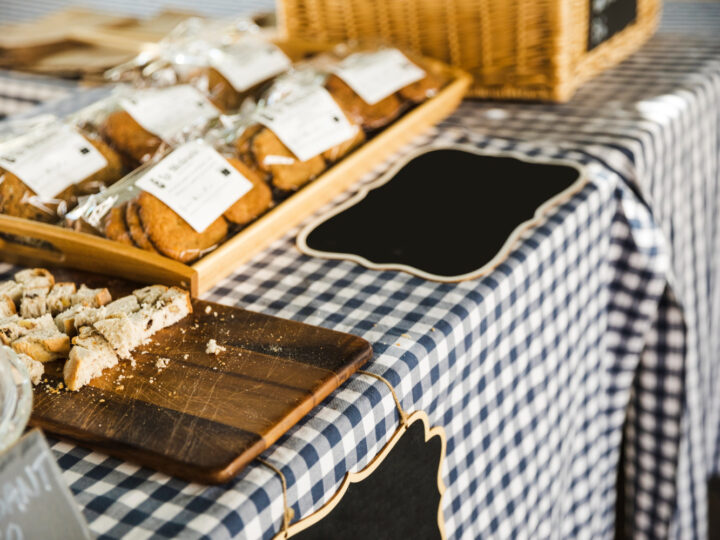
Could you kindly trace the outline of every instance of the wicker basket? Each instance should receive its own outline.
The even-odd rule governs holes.
[[[474,75],[474,86],[469,94],[478,97],[537,99],[564,101],[570,98],[580,84],[629,55],[651,36],[656,27],[660,10],[659,0],[278,0],[279,27],[288,37],[332,43],[350,40],[378,40],[416,51],[458,66]]]

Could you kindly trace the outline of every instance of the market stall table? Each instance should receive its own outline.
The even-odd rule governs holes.
[[[588,166],[590,182],[580,193],[551,213],[543,224],[527,233],[508,259],[486,278],[455,284],[439,284],[395,272],[375,272],[353,263],[313,259],[294,250],[294,230],[212,291],[206,298],[361,335],[374,344],[375,359],[366,368],[391,381],[405,411],[422,410],[447,432],[447,457],[443,468],[445,529],[449,537],[517,536],[612,536],[615,525],[616,482],[619,472],[626,478],[625,501],[631,511],[628,525],[636,535],[685,537],[706,535],[705,477],[714,470],[718,405],[710,390],[718,383],[712,360],[717,353],[716,279],[712,263],[715,256],[720,92],[719,43],[712,34],[677,35],[685,13],[670,3],[665,16],[665,28],[639,54],[584,87],[570,104],[561,106],[466,103],[457,114],[402,153],[424,144],[467,144],[490,151],[512,151],[529,156],[571,160]],[[187,483],[56,440],[52,447],[92,531],[100,537],[145,536],[273,537],[280,529],[284,509],[279,476],[261,465],[252,466],[227,486],[208,487]],[[398,425],[397,409],[387,385],[366,375],[356,375],[262,456],[281,470],[288,482],[288,500],[298,518],[312,513],[334,494],[347,471],[359,471],[373,459]],[[702,10],[708,25],[720,15],[720,8],[685,5],[690,14]],[[623,428],[627,420],[624,461],[620,462]]]
[[[655,537],[703,538],[707,536],[707,479],[720,471],[720,402],[718,398],[720,337],[720,241],[718,223],[720,208],[720,43],[720,3],[667,3],[660,32],[634,56],[580,89],[573,101],[563,105],[466,103],[447,123],[477,133],[518,140],[544,140],[581,149],[620,173],[651,210],[668,243],[672,264],[670,284],[636,380],[628,421],[626,496],[630,533]]]

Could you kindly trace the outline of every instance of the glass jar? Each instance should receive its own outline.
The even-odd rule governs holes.
[[[28,372],[25,366],[12,349],[5,346],[0,346],[0,454],[17,441],[23,433],[28,421],[32,406],[32,388]]]

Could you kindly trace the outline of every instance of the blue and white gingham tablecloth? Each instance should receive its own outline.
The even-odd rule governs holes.
[[[707,535],[706,478],[720,467],[720,405],[718,355],[720,335],[720,290],[718,286],[720,114],[720,40],[710,31],[720,18],[720,5],[667,5],[663,29],[640,53],[587,85],[567,105],[465,103],[455,115],[399,154],[405,154],[424,144],[469,144],[487,150],[571,160],[588,166],[589,185],[526,234],[506,262],[484,279],[455,284],[437,284],[401,273],[371,271],[349,262],[319,260],[302,255],[293,247],[295,229],[210,292],[208,299],[361,335],[374,344],[375,358],[366,368],[391,380],[406,411],[425,410],[433,423],[444,426],[448,439],[443,478],[447,488],[442,504],[449,538],[613,537],[619,474],[628,532],[638,537],[702,538]],[[191,484],[62,442],[52,441],[57,460],[93,532],[100,537],[271,538],[280,528],[283,510],[280,479],[267,468],[252,464],[234,482],[218,488]],[[300,518],[317,509],[334,494],[347,470],[361,470],[379,451],[398,425],[397,410],[387,387],[371,377],[356,374],[262,456],[281,469],[288,482],[288,500]],[[401,156],[397,155],[361,180],[368,183]]]

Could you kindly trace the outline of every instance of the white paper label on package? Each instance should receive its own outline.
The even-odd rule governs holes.
[[[348,140],[357,134],[358,127],[351,124],[335,101],[325,89],[320,87],[292,99],[288,99],[275,103],[259,113],[258,120],[276,134],[279,138],[299,160],[305,161],[327,150]]]
[[[355,53],[345,58],[333,72],[350,86],[366,103],[372,105],[378,102],[401,89],[425,77],[425,71],[410,61],[403,53],[396,49],[385,49],[370,53]]]
[[[165,203],[199,233],[203,232],[233,204],[253,188],[253,184],[238,171],[224,158],[210,146],[200,141],[193,141],[180,146],[141,177],[136,186],[150,193]]]
[[[274,44],[254,40],[250,40],[233,45],[222,51],[217,50],[211,53],[211,65],[224,76],[237,92],[242,92],[287,70],[291,65],[290,59]]]
[[[12,173],[44,200],[49,200],[71,185],[82,181],[107,166],[107,160],[88,140],[68,126],[58,126],[32,132],[0,144],[0,167]]]
[[[162,89],[152,89],[137,91],[131,97],[121,100],[121,105],[127,113],[131,115],[135,121],[148,131],[169,142],[179,135],[188,127],[201,125],[218,116],[219,112],[201,92],[189,85],[181,85]]]

